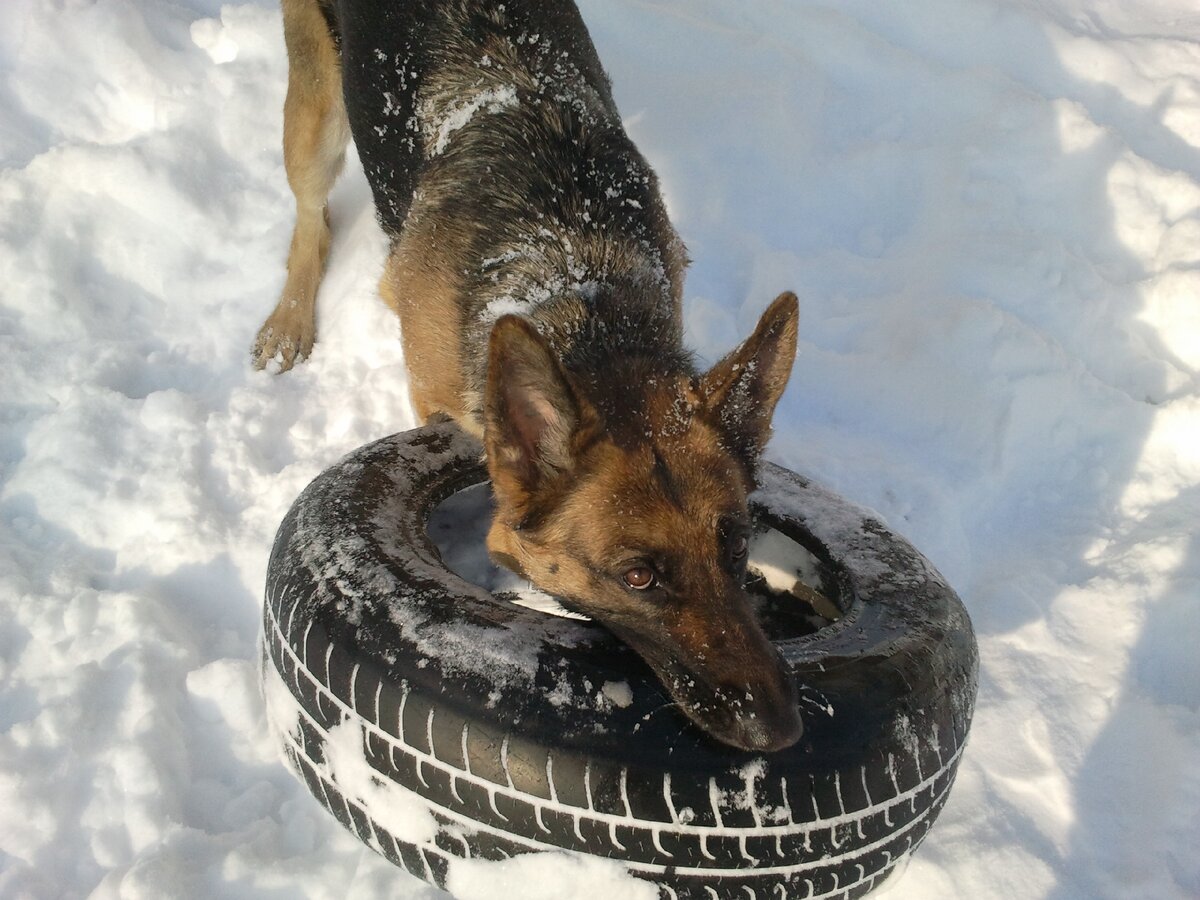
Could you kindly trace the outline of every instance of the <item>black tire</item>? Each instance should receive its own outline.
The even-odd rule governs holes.
[[[657,884],[662,898],[860,897],[882,881],[922,840],[948,797],[968,731],[976,692],[977,651],[969,619],[956,595],[926,560],[875,518],[787,470],[765,463],[752,505],[757,516],[823,560],[827,591],[844,610],[840,620],[810,635],[776,640],[801,689],[804,737],[789,749],[762,757],[717,744],[673,709],[648,666],[600,627],[521,608],[448,572],[424,529],[429,512],[449,494],[485,479],[479,445],[448,424],[417,429],[364,446],[312,481],[282,522],[270,560],[264,612],[263,674],[269,709],[287,759],[318,800],[362,840],[404,869],[442,887],[455,857],[499,859],[540,849],[564,849],[619,860],[634,874]],[[348,733],[371,768],[352,776],[331,752],[332,729],[342,747]],[[416,793],[429,808],[423,829],[396,822],[392,804]]]

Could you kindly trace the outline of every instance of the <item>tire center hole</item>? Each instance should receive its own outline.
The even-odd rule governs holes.
[[[795,540],[758,521],[749,548],[747,590],[758,603],[766,631],[775,640],[812,633],[842,616],[837,603],[829,598],[826,588],[832,581],[821,560]],[[435,507],[427,521],[427,531],[448,569],[465,580],[523,606],[563,617],[584,619],[588,618],[566,609],[558,600],[513,572],[494,563],[486,551],[486,537],[492,514],[492,494],[489,482],[483,482],[454,493]]]

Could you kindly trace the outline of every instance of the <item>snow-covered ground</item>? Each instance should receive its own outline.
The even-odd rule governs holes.
[[[768,299],[787,287],[802,296],[802,347],[768,455],[878,510],[938,565],[963,596],[978,629],[982,678],[972,740],[946,811],[888,899],[1200,897],[1200,140],[1200,15],[1193,0],[820,0],[587,0],[582,4],[630,131],[661,174],[673,216],[693,255],[686,314],[692,344],[712,360],[747,333]],[[252,371],[248,347],[281,286],[292,213],[279,148],[286,65],[275,5],[194,0],[5,0],[0,15],[0,897],[434,898],[442,894],[393,868],[342,830],[283,768],[268,737],[253,663],[261,588],[274,527],[306,481],[351,448],[413,424],[396,324],[373,294],[384,248],[361,173],[352,162],[331,203],[336,235],[312,360],[282,377]],[[520,861],[463,880],[463,897],[634,896],[623,881],[568,888],[582,870],[562,859]]]

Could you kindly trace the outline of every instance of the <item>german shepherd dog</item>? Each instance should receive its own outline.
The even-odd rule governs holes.
[[[687,254],[667,218],[656,177],[624,131],[608,81],[578,10],[570,0],[281,0],[289,66],[284,133],[285,166],[298,209],[282,298],[258,335],[253,355],[259,368],[274,360],[284,370],[309,354],[314,338],[314,303],[330,241],[326,201],[352,134],[371,187],[379,219],[392,243],[379,290],[400,318],[413,404],[422,421],[443,413],[483,440],[496,503],[486,545],[494,559],[603,624],[642,655],[689,718],[720,741],[748,750],[769,751],[792,745],[802,733],[795,687],[757,621],[743,587],[750,527],[746,497],[796,352],[798,306],[794,294],[777,297],[746,342],[702,374],[682,344],[681,294]]]

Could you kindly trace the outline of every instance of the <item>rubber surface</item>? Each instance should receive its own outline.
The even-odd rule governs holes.
[[[752,504],[756,518],[808,548],[821,560],[825,592],[844,610],[841,618],[818,632],[776,641],[800,687],[805,734],[797,746],[765,756],[735,750],[710,739],[674,710],[646,664],[597,625],[531,611],[463,581],[444,567],[424,528],[429,512],[449,494],[485,479],[479,445],[446,423],[395,435],[360,448],[317,478],[297,500],[279,529],[270,561],[264,610],[263,673],[269,709],[286,758],[317,799],[366,843],[409,872],[443,887],[454,858],[503,859],[518,853],[563,849],[621,860],[633,874],[658,884],[662,898],[860,897],[869,891],[921,843],[948,796],[967,735],[976,693],[977,651],[969,620],[957,596],[919,553],[872,516],[789,471],[764,462]],[[407,820],[397,814],[416,794],[419,811]],[[355,753],[354,767],[345,763],[347,735]],[[766,622],[767,631],[787,633],[786,623]]]

